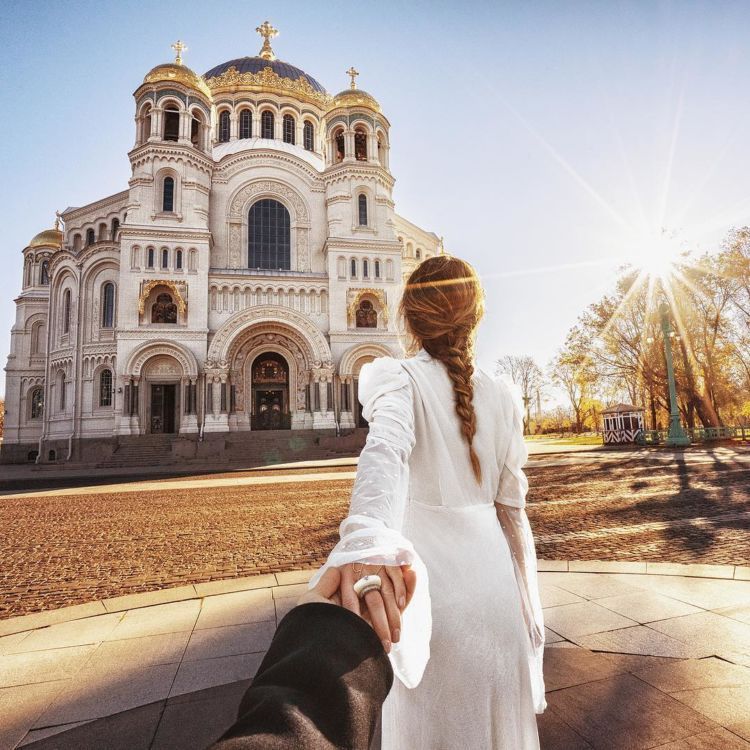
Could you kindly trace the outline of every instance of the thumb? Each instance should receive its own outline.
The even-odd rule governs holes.
[[[326,598],[331,598],[335,592],[337,592],[340,586],[340,572],[338,568],[334,567],[329,567],[312,590],[316,593]]]

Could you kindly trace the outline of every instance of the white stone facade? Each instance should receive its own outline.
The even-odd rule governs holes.
[[[85,441],[117,441],[119,437],[165,433],[200,439],[209,434],[272,429],[349,429],[363,425],[358,411],[357,377],[363,363],[383,354],[400,355],[395,313],[403,280],[419,260],[443,251],[440,239],[395,215],[388,159],[390,125],[372,96],[353,88],[334,97],[312,87],[299,70],[265,56],[230,61],[218,75],[201,77],[179,64],[156,66],[134,93],[136,142],[129,155],[133,173],[127,190],[86,206],[63,211],[63,229],[42,231],[24,250],[24,275],[8,360],[3,460],[63,460],[76,457]]]

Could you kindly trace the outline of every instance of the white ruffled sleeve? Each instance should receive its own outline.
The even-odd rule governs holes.
[[[543,613],[539,592],[535,543],[525,508],[528,483],[523,467],[528,459],[528,450],[523,437],[523,399],[521,389],[508,376],[500,375],[496,381],[501,391],[507,420],[506,429],[510,430],[510,438],[506,454],[503,460],[497,494],[495,499],[497,515],[510,549],[522,604],[522,610],[529,637],[529,663],[535,712],[542,713],[546,707],[543,661],[545,637]]]
[[[339,527],[340,538],[323,567],[311,579],[309,586],[313,587],[328,567],[338,567],[355,562],[393,566],[409,563],[417,575],[416,588],[410,606],[403,612],[400,643],[393,645],[389,656],[396,676],[408,687],[415,687],[420,681],[429,657],[429,643],[431,632],[431,614],[427,570],[411,544],[401,533],[409,488],[409,457],[415,442],[413,395],[409,377],[399,360],[392,357],[379,357],[361,367],[359,379],[359,398],[364,416],[370,424],[365,445],[360,454],[348,515]]]

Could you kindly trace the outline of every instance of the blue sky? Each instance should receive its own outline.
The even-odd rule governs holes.
[[[375,95],[392,124],[391,170],[396,178],[396,211],[421,226],[445,237],[446,249],[473,262],[483,279],[488,303],[478,342],[478,364],[492,372],[494,359],[505,353],[530,354],[545,366],[582,310],[611,287],[618,263],[638,257],[650,236],[667,226],[687,248],[714,250],[730,227],[748,223],[750,212],[749,166],[750,98],[743,92],[750,77],[750,4],[738,2],[511,2],[311,3],[161,2],[147,7],[135,2],[13,2],[6,2],[0,40],[6,137],[0,140],[1,190],[0,361],[5,362],[21,275],[21,251],[35,233],[52,225],[56,209],[86,204],[126,188],[130,172],[127,153],[134,143],[133,93],[150,67],[174,58],[169,45],[179,37],[188,43],[185,63],[200,73],[225,60],[260,51],[260,39],[253,29],[266,18],[281,31],[273,46],[278,57],[306,70],[333,93],[347,86],[345,71],[352,64],[360,71],[359,85]]]

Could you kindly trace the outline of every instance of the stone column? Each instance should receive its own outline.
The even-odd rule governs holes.
[[[355,155],[354,131],[350,130],[346,130],[344,134],[345,150],[344,161],[355,161]]]
[[[163,111],[161,107],[153,107],[151,111],[151,130],[150,135],[148,138],[149,141],[158,140],[160,137],[162,117],[162,113]]]
[[[238,140],[238,118],[236,113],[233,110],[230,114],[230,142]]]

